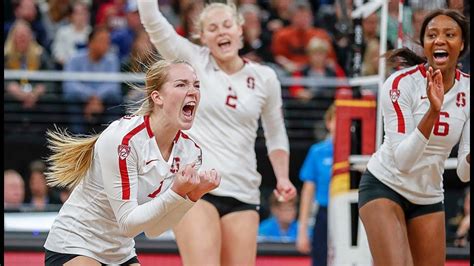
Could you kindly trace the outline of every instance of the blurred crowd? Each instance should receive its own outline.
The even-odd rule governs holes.
[[[10,70],[46,70],[92,72],[143,72],[150,54],[156,53],[140,21],[136,0],[12,0],[4,2],[4,68]],[[281,76],[342,78],[357,75],[373,75],[378,73],[380,10],[365,17],[361,21],[363,32],[362,47],[354,48],[354,34],[351,16],[353,8],[352,0],[243,0],[235,2],[244,19],[241,56],[273,67]],[[25,78],[20,80],[8,80],[5,85],[6,95],[19,103],[23,109],[33,110],[39,101],[52,98],[68,104],[69,122],[73,133],[86,133],[99,124],[123,113],[120,104],[135,97],[126,85],[115,82],[99,82],[67,81],[62,83],[30,81]],[[469,1],[461,0],[404,0],[403,17],[403,45],[423,52],[417,41],[422,17],[430,10],[441,7],[457,8],[469,16]],[[160,6],[161,11],[173,25],[179,34],[195,42],[199,42],[194,31],[195,17],[207,2],[203,0],[161,0]],[[319,97],[331,97],[339,87],[303,86],[296,83],[288,88],[286,95],[304,101]],[[389,0],[388,32],[388,50],[397,46],[399,1]],[[358,74],[352,69],[354,54],[356,50],[361,52],[362,64]],[[460,65],[464,72],[471,72],[467,55]]]
[[[85,72],[143,72],[151,54],[157,54],[140,21],[136,0],[6,0],[4,4],[4,68],[10,70],[47,70]],[[341,79],[353,76],[354,41],[353,22],[350,17],[353,6],[352,0],[240,0],[235,3],[245,20],[242,42],[241,56],[271,66],[279,75],[293,77],[329,77]],[[134,99],[134,94],[127,86],[118,82],[102,82],[66,81],[62,83],[30,81],[25,78],[18,80],[6,80],[4,94],[18,102],[22,109],[34,110],[41,100],[53,99],[67,103],[69,130],[73,133],[86,133],[107,121],[123,115],[122,104]],[[29,167],[29,177],[22,177],[16,170],[4,170],[4,205],[6,209],[45,210],[49,204],[60,206],[70,194],[68,190],[51,189],[47,187],[44,172],[46,167],[43,161],[33,161]],[[422,55],[423,51],[418,40],[422,18],[431,10],[442,7],[457,9],[469,17],[469,0],[405,0],[403,7],[403,45],[416,51]],[[203,0],[160,0],[160,10],[182,36],[198,43],[194,33],[195,17],[207,2]],[[361,76],[378,74],[380,12],[378,11],[362,19],[363,32]],[[267,232],[274,235],[278,232],[292,240],[296,237],[296,224],[297,210],[296,201],[282,205],[270,198],[272,220],[265,222]],[[296,83],[286,89],[287,95],[303,102],[319,97],[326,97],[331,101],[338,87],[304,86]],[[399,0],[390,0],[387,33],[388,49],[397,48]],[[465,210],[457,222],[464,226],[457,231],[456,245],[464,245],[468,235]],[[465,72],[470,74],[469,54],[458,65]],[[275,230],[280,222],[284,230]]]

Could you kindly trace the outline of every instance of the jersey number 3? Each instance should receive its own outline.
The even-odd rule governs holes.
[[[440,121],[442,116],[448,118],[449,118],[449,113],[445,112],[440,112],[439,116],[437,120],[434,125],[433,134],[439,136],[447,136],[449,133],[449,124],[446,122],[444,122]]]

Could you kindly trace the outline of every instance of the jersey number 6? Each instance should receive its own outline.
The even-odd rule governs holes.
[[[449,113],[445,112],[440,112],[439,116],[437,120],[434,125],[433,134],[439,136],[447,136],[449,133],[449,124],[446,122],[441,122],[440,120],[441,116],[448,118],[449,118]]]

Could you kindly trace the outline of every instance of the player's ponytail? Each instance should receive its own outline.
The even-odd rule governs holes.
[[[385,54],[387,61],[388,65],[395,67],[407,67],[417,65],[426,62],[426,58],[420,56],[411,50],[405,47],[403,48],[397,49],[389,51]]]
[[[100,134],[89,136],[72,136],[65,131],[52,131],[48,130],[45,135],[47,135],[48,147],[53,153],[47,160],[49,167],[45,174],[49,186],[67,187],[71,189],[78,185],[84,177],[89,169],[92,163],[93,154],[94,150],[94,146]]]

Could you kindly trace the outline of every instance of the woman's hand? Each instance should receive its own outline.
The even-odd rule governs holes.
[[[444,95],[445,91],[444,92],[443,77],[441,72],[438,68],[435,72],[431,66],[426,73],[427,79],[427,96],[430,102],[430,109],[435,112],[440,112],[444,99]]]
[[[193,190],[188,193],[187,194],[189,199],[195,202],[195,201],[199,200],[202,196],[210,191],[211,191],[219,186],[221,179],[221,177],[218,172],[214,169],[210,170],[201,172],[198,174],[200,182]]]
[[[185,166],[183,170],[179,171],[175,178],[171,189],[178,194],[184,198],[185,198],[187,193],[188,193],[197,187],[200,183],[200,179],[194,167],[194,164],[189,164]]]
[[[287,201],[295,197],[297,193],[296,189],[289,179],[277,179],[277,184],[275,190],[274,188],[274,193],[277,199],[281,202]]]

